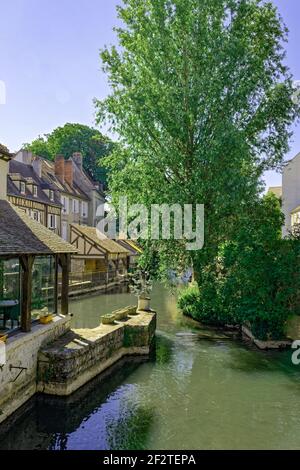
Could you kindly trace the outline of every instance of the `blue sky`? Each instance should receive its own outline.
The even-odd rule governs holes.
[[[24,142],[28,142],[40,135],[49,132],[54,128],[67,122],[78,122],[90,125],[94,125],[94,111],[92,101],[94,97],[101,98],[106,96],[108,89],[105,76],[102,72],[99,57],[99,49],[105,45],[114,43],[116,39],[113,28],[117,23],[116,6],[120,0],[0,0],[1,14],[0,43],[0,80],[6,83],[6,105],[0,105],[0,141],[8,146],[13,151],[17,150]],[[300,30],[299,26],[300,14],[300,0],[272,0],[278,7],[290,31],[287,62],[295,78],[300,80]],[[288,158],[300,151],[300,127],[295,129],[294,141]],[[267,184],[280,184],[281,176],[272,172],[266,175]]]

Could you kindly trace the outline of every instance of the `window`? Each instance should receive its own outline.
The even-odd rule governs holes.
[[[36,210],[32,210],[34,211],[31,211],[31,218],[37,221],[38,222],[40,222],[41,219],[40,212]]]
[[[292,226],[297,225],[300,223],[300,212],[299,212],[292,214]]]
[[[52,214],[48,214],[48,228],[51,229],[56,229],[56,215]]]
[[[88,215],[88,206],[87,202],[82,202],[81,213],[82,217],[86,218]]]
[[[67,197],[63,196],[61,197],[61,201],[63,208],[63,212],[64,214],[68,214],[69,212],[69,203],[68,205],[69,199]]]
[[[54,201],[54,191],[52,190],[49,191],[49,196],[51,201]]]
[[[26,192],[26,185],[25,183],[21,181],[20,184],[20,190],[21,194],[25,194]]]
[[[68,229],[67,231],[68,226],[67,222],[62,222],[62,238],[66,241],[68,241]]]
[[[38,189],[36,185],[33,185],[33,196],[36,197],[38,196]]]
[[[20,267],[18,259],[12,259],[10,260],[0,260],[0,328],[6,331],[12,330],[18,326],[20,321]],[[6,300],[10,302],[9,306],[5,305]]]
[[[76,199],[74,199],[73,202],[73,212],[74,214],[78,214],[79,212],[79,201]]]
[[[54,313],[55,307],[55,268],[54,257],[48,256],[50,257],[36,257],[34,263],[32,270],[32,293],[31,316],[32,320],[35,320],[40,317],[41,313],[44,314]]]

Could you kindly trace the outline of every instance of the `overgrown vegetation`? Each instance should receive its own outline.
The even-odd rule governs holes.
[[[283,335],[286,318],[295,309],[298,286],[298,242],[280,239],[281,215],[275,201],[267,198],[260,202],[262,189],[261,178],[266,170],[279,168],[288,149],[292,125],[299,114],[299,106],[293,98],[294,90],[292,77],[284,62],[285,52],[283,45],[287,38],[287,30],[275,6],[270,2],[262,0],[124,0],[124,6],[117,8],[124,26],[117,29],[119,47],[105,48],[100,55],[111,86],[111,94],[103,101],[97,103],[98,123],[106,122],[119,138],[118,144],[106,161],[110,171],[110,188],[113,202],[126,195],[130,203],[142,203],[149,209],[152,204],[205,204],[205,244],[202,250],[188,252],[181,240],[156,240],[145,244],[148,253],[143,258],[143,263],[160,273],[175,269],[179,274],[193,265],[196,286],[182,296],[180,302],[186,312],[208,323],[223,324],[228,322],[249,323],[258,337],[279,337]],[[150,264],[154,252],[155,262]]]
[[[187,288],[182,294],[179,300],[179,306],[186,314],[204,323],[249,325],[255,336],[260,339],[281,339],[285,334],[285,324],[290,315],[299,313],[300,299],[300,245],[298,236],[282,239],[281,230],[283,219],[278,201],[275,196],[268,195],[251,207],[251,212],[243,215],[232,239],[220,246],[216,258],[203,271],[201,285]]]
[[[112,141],[105,136],[97,129],[84,125],[76,123],[68,123],[63,126],[55,129],[49,134],[45,134],[44,136],[40,136],[32,142],[24,145],[25,148],[31,151],[35,154],[50,160],[54,160],[56,155],[60,154],[64,155],[66,159],[71,157],[74,152],[81,152],[83,156],[83,165],[85,170],[97,181],[105,183],[107,178],[107,172],[102,163],[102,158],[108,155],[112,151],[113,145]]]

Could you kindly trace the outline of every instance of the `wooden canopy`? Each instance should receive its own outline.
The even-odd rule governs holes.
[[[86,259],[107,259],[108,261],[113,260],[126,259],[130,254],[129,250],[120,245],[113,240],[107,238],[102,240],[99,236],[99,233],[95,227],[84,226],[76,224],[71,224],[71,243],[78,251],[78,257],[82,257]]]
[[[129,251],[130,255],[133,256],[138,256],[143,253],[143,250],[135,243],[131,240],[127,240],[119,239],[115,241]]]
[[[47,256],[51,255],[55,257],[56,272],[54,289],[55,291],[55,312],[57,309],[58,275],[57,277],[58,266],[60,265],[62,269],[61,313],[65,315],[68,314],[68,300],[70,255],[76,253],[76,249],[47,228],[39,223],[33,220],[23,211],[15,207],[5,200],[0,200],[0,259],[7,259],[15,257],[19,259],[22,271],[21,282],[22,282],[21,313],[21,330],[27,332],[31,330],[31,308],[32,286],[32,268],[36,256]]]
[[[0,200],[0,256],[32,254],[37,255],[47,255],[63,253],[71,254],[76,253],[76,249],[43,225],[32,219],[23,211],[4,200]]]

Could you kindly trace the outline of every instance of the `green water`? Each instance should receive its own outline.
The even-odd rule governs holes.
[[[149,361],[142,363],[136,359],[121,362],[104,376],[99,377],[67,399],[62,399],[40,396],[31,401],[16,422],[0,432],[0,449],[153,449],[300,449],[300,366],[293,366],[291,362],[291,351],[271,353],[261,352],[239,340],[225,339],[203,339],[197,329],[177,311],[175,298],[160,286],[156,286],[152,296],[152,305],[158,312],[158,325],[156,350]],[[131,304],[136,300],[127,293],[114,293],[104,296],[92,297],[72,303],[73,323],[75,327],[97,327],[101,315],[119,307]]]

